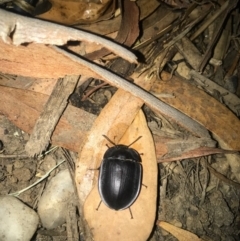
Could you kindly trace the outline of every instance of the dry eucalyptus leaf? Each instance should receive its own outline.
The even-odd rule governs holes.
[[[149,236],[153,228],[156,215],[157,182],[157,167],[154,143],[150,132],[147,125],[146,120],[142,111],[140,111],[119,143],[122,144],[128,145],[141,136],[143,137],[131,146],[143,155],[141,155],[143,168],[143,176],[142,183],[148,187],[142,186],[138,197],[131,207],[131,209],[133,216],[132,220],[128,209],[117,211],[108,208],[102,203],[98,211],[96,209],[101,199],[98,192],[97,183],[85,201],[84,208],[84,215],[93,233],[94,240],[97,241],[113,240],[118,241],[118,240],[145,241]],[[108,149],[105,145],[105,151]]]
[[[177,98],[159,98],[166,103],[175,108],[179,110],[190,117],[194,120],[201,124],[210,131],[216,136],[224,143],[228,145],[228,148],[225,146],[222,147],[227,149],[236,150],[240,150],[240,123],[238,118],[228,109],[222,104],[215,99],[198,88],[188,83],[181,80],[174,76],[170,77],[170,74],[163,72],[161,78],[169,81],[155,82],[153,87],[152,87],[155,93],[173,93]]]
[[[166,222],[160,221],[158,224],[159,226],[170,233],[180,241],[204,241],[204,240],[197,237],[198,236],[190,232],[183,229],[177,227]]]

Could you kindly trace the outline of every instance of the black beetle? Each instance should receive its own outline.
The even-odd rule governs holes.
[[[52,3],[48,0],[21,0],[19,1],[12,1],[6,4],[6,9],[25,16],[33,16],[42,14],[48,11],[52,8]]]
[[[98,184],[98,188],[101,200],[97,208],[97,211],[102,201],[110,208],[116,210],[121,210],[129,208],[130,214],[133,219],[132,213],[130,207],[134,202],[137,198],[140,192],[142,179],[142,167],[140,154],[134,149],[129,147],[134,143],[141,138],[141,136],[137,138],[134,142],[127,146],[125,145],[117,145],[113,142],[106,136],[104,136],[108,141],[115,146],[109,148],[105,153],[103,157],[103,160],[100,166],[100,170]]]

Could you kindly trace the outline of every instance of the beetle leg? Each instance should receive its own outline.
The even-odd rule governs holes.
[[[96,207],[97,212],[102,202],[102,199],[99,203],[97,209]]]
[[[100,166],[97,168],[90,168],[87,170],[100,170]]]
[[[130,207],[129,206],[129,210],[131,217],[132,220],[133,218],[132,212]]]
[[[142,187],[143,185],[146,189],[147,187],[147,185],[146,185],[142,183]]]

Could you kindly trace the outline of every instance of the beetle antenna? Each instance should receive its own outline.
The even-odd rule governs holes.
[[[139,139],[143,137],[141,136],[140,136],[130,144],[127,146],[129,147],[139,140]]]
[[[109,142],[115,146],[116,146],[116,143],[115,143],[105,135],[102,136],[109,141]],[[130,144],[127,146],[129,147],[139,140],[139,139],[143,137],[141,136],[140,136]]]
[[[111,140],[105,135],[102,136],[109,141],[109,142],[115,146],[116,146],[116,143],[115,143]]]

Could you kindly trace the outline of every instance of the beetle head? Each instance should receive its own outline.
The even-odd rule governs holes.
[[[115,145],[117,146],[110,147],[105,153],[103,158],[106,159],[117,159],[123,161],[128,161],[141,162],[141,158],[139,153],[136,150],[125,145]]]
[[[115,146],[117,146],[118,145],[116,144],[117,143],[115,143],[105,135],[102,136],[107,139],[109,142]],[[129,147],[128,148],[136,142],[141,138],[143,137],[141,136],[140,136],[130,144],[127,146],[125,147]],[[119,145],[118,146],[124,146],[126,145]]]

